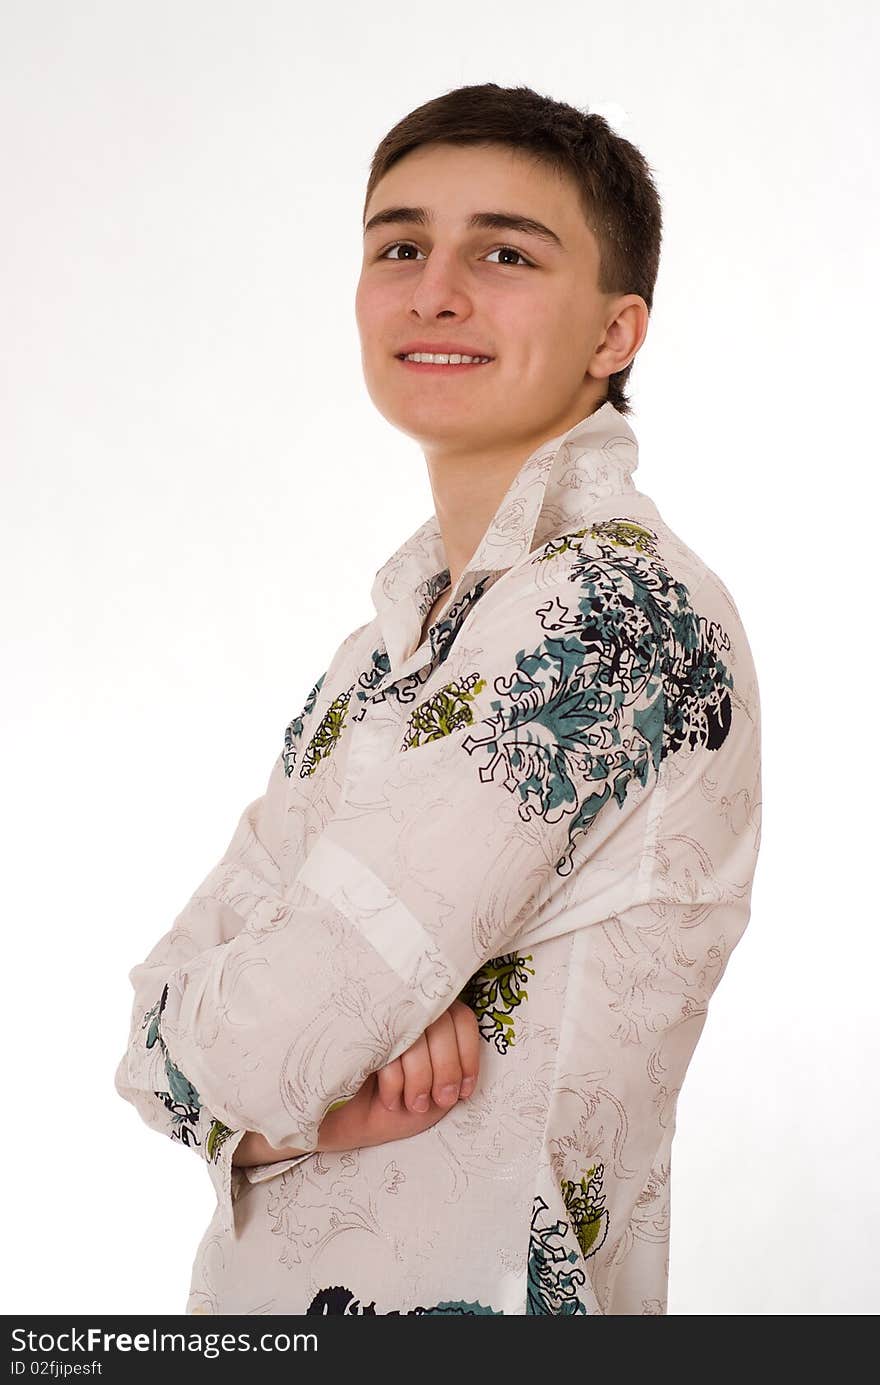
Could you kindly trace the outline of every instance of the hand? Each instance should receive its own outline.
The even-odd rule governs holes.
[[[466,1098],[473,1090],[478,1073],[480,1036],[476,1016],[465,1003],[457,1000],[402,1055],[369,1076],[355,1095],[325,1113],[318,1130],[317,1150],[340,1151],[411,1137],[435,1125],[460,1098]],[[274,1148],[259,1132],[247,1132],[233,1153],[233,1165],[279,1162],[305,1152],[295,1148]],[[423,1109],[416,1103],[420,1093],[428,1097]]]
[[[431,1102],[448,1109],[461,1097],[468,1097],[474,1089],[479,1068],[480,1040],[478,1023],[474,1012],[458,998],[403,1054],[377,1071],[379,1096],[390,1112],[400,1110],[401,1100],[411,1112],[426,1112]]]
[[[473,1011],[458,999],[401,1056],[370,1075],[354,1096],[326,1113],[319,1128],[318,1149],[339,1151],[411,1137],[436,1124],[458,1100],[473,1091],[479,1067],[479,1026]],[[418,1103],[420,1094],[426,1099]]]

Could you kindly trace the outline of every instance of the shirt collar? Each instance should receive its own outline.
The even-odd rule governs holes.
[[[450,606],[487,575],[507,570],[532,549],[582,522],[594,502],[610,496],[637,493],[631,476],[638,464],[638,443],[624,416],[608,401],[564,432],[540,444],[522,464],[496,510],[483,537],[450,596]],[[408,660],[419,642],[424,617],[450,578],[439,523],[434,513],[377,570],[371,592],[392,670],[398,669],[402,660]]]

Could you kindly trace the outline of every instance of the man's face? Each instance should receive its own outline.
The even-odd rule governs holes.
[[[355,297],[366,389],[377,408],[396,428],[419,441],[427,453],[466,452],[563,430],[593,410],[607,393],[607,376],[629,362],[646,330],[647,308],[635,295],[607,295],[598,291],[599,245],[585,222],[574,184],[516,150],[501,146],[456,146],[433,143],[405,155],[378,183],[366,208],[363,264]],[[399,354],[421,341],[436,349],[491,356],[489,364],[426,366],[401,361]],[[540,224],[554,235],[541,235],[539,227],[469,226],[469,217],[482,212],[511,214]],[[391,209],[424,208],[427,222],[402,213],[371,227],[372,218]],[[615,324],[620,304],[637,306]]]

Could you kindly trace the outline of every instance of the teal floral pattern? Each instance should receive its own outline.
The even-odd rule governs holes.
[[[407,719],[404,750],[473,726],[460,747],[477,761],[482,783],[501,781],[518,799],[522,819],[570,817],[567,849],[555,864],[559,876],[571,873],[575,848],[611,797],[622,808],[631,782],[645,786],[667,755],[684,747],[718,750],[730,728],[732,675],[723,658],[731,643],[719,624],[707,621],[694,610],[686,584],[675,580],[652,552],[657,537],[650,530],[615,522],[614,543],[602,529],[602,555],[581,553],[577,531],[548,547],[574,556],[569,574],[574,601],[565,604],[558,596],[536,609],[545,637],[531,653],[521,652],[512,671],[493,680],[488,709],[477,723],[472,702],[488,685],[478,671],[445,686],[415,708]],[[622,546],[639,550],[625,557],[617,550]],[[532,561],[544,562],[550,554],[542,550]],[[585,781],[594,787],[585,795],[580,787]]]
[[[319,1291],[305,1310],[306,1315],[377,1315],[375,1300],[364,1306],[346,1286],[336,1285]],[[396,1309],[386,1310],[386,1315],[447,1315],[462,1316],[485,1315],[502,1315],[500,1311],[476,1302],[446,1301],[427,1307],[418,1306],[403,1313]]]
[[[291,720],[285,730],[282,757],[285,774],[290,776],[293,772],[303,733],[305,721],[313,712],[318,695],[322,687],[326,674],[326,670],[311,688],[301,712]]]
[[[156,1090],[154,1094],[165,1106],[171,1116],[172,1124],[171,1137],[188,1146],[201,1144],[198,1133],[202,1116],[202,1106],[199,1093],[190,1081],[171,1060],[160,1029],[161,1014],[167,997],[167,985],[159,1001],[145,1013],[142,1024],[145,1034],[145,1045],[149,1050],[158,1042],[164,1058],[164,1067],[168,1085],[166,1089]],[[212,1162],[218,1162],[223,1144],[234,1132],[217,1118],[212,1118],[205,1139],[205,1157]]]

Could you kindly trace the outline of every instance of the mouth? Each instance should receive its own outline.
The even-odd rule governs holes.
[[[483,369],[494,363],[495,358],[490,358],[485,361],[477,361],[452,363],[444,362],[427,362],[411,360],[404,355],[397,354],[396,358],[404,367],[414,371],[425,373],[444,373],[450,375],[457,373],[462,374],[473,371]]]

